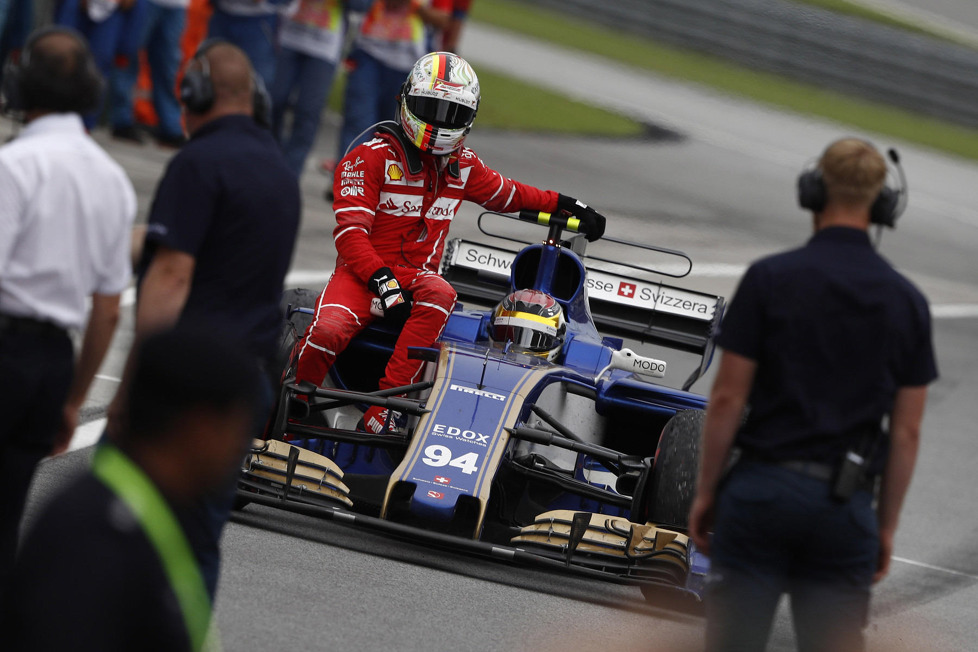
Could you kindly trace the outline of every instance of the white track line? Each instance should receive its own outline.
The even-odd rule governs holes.
[[[324,286],[332,274],[332,270],[293,270],[287,274],[284,285],[288,287],[308,285],[315,285]]]
[[[936,319],[950,319],[973,318],[978,317],[978,305],[974,304],[937,304],[931,306],[932,317]]]
[[[124,290],[120,298],[120,307],[129,307],[135,305],[136,299],[136,287],[130,287]]]
[[[105,428],[107,422],[107,418],[101,418],[81,425],[76,429],[68,449],[69,452],[95,445],[100,438]]]
[[[893,556],[891,560],[926,569],[937,571],[952,575],[959,576],[975,580],[978,580],[978,575],[963,572],[945,568],[933,565],[904,558]]]

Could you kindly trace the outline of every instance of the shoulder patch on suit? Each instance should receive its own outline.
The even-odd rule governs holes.
[[[407,166],[408,173],[412,176],[421,174],[423,170],[423,166],[420,153],[414,145],[408,140],[399,124],[393,121],[384,121],[377,124],[377,132],[391,136],[399,146],[405,162]]]

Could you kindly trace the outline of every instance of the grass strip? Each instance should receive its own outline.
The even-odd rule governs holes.
[[[821,117],[978,161],[978,131],[894,107],[864,100],[799,82],[774,74],[749,69],[712,56],[661,44],[646,37],[621,33],[556,12],[508,0],[479,0],[473,4],[472,19],[542,40],[594,54],[656,73],[710,87],[718,90],[800,113]]]
[[[644,125],[623,115],[590,105],[489,70],[477,69],[483,98],[474,127],[513,131],[604,138],[635,138],[647,133]],[[329,108],[342,115],[345,83],[345,74],[337,74],[330,93]],[[390,103],[391,113],[386,119],[394,119],[394,99]]]
[[[949,31],[945,31],[916,23],[909,19],[880,10],[873,7],[849,0],[789,0],[797,4],[807,5],[821,8],[838,13],[864,19],[884,25],[927,36],[974,49],[974,43],[961,38]]]
[[[486,69],[477,70],[482,91],[482,99],[474,128],[486,127],[538,133],[543,132],[598,137],[637,137],[642,135],[644,128],[640,123],[615,113],[583,103]]]

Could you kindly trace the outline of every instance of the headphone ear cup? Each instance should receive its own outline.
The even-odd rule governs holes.
[[[191,68],[186,70],[179,86],[180,100],[189,112],[197,114],[204,114],[213,106],[214,98],[213,85],[209,77],[201,69]]]
[[[821,173],[816,169],[806,171],[799,175],[797,184],[798,194],[798,202],[801,207],[816,213],[820,212],[824,209],[826,202],[826,191],[823,179]]]
[[[258,74],[252,74],[253,88],[253,118],[258,125],[267,128],[271,128],[272,124],[271,116],[272,110],[272,104],[270,96],[262,79]]]
[[[0,92],[3,98],[3,108],[5,112],[17,112],[23,110],[24,106],[23,101],[23,94],[21,88],[22,80],[21,67],[13,61],[13,55],[9,55],[3,67],[2,78],[2,85],[0,85]]]
[[[899,193],[885,185],[871,207],[871,223],[894,228],[897,216],[897,206],[899,202]]]

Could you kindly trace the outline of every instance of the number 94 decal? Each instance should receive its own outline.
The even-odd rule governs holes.
[[[478,470],[479,455],[475,452],[466,453],[457,457],[452,458],[452,452],[448,447],[441,445],[429,445],[424,450],[424,456],[421,461],[428,466],[437,467],[451,466],[459,468],[464,474],[472,474]]]

